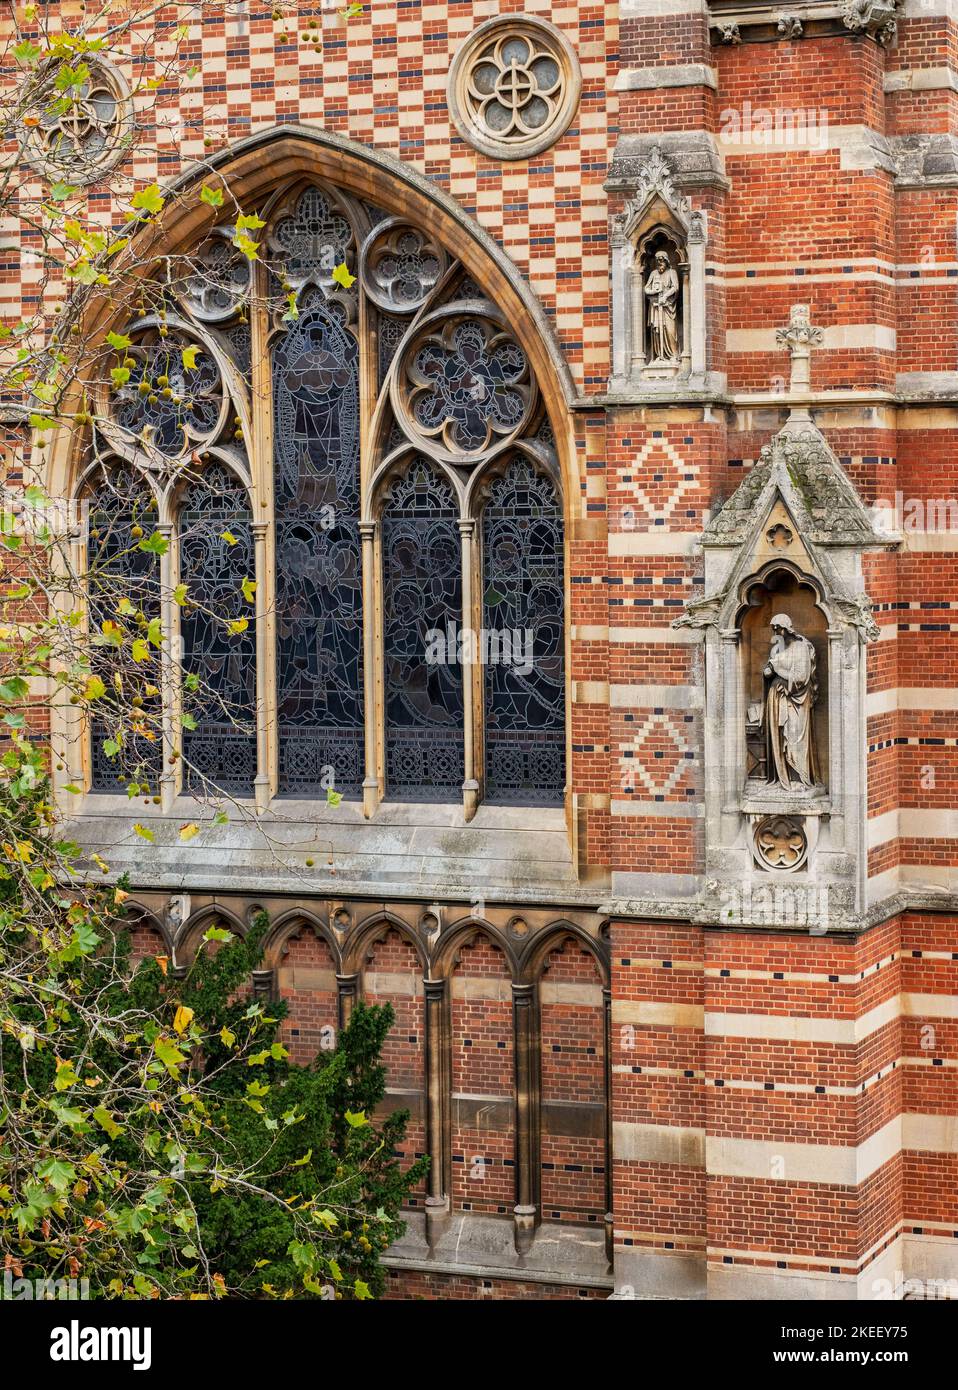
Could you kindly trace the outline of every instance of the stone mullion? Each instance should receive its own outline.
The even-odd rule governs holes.
[[[379,804],[381,791],[378,775],[378,730],[380,726],[379,685],[377,678],[377,623],[376,546],[377,524],[374,520],[359,523],[362,551],[364,723],[364,748],[363,811],[367,819],[374,814]]]
[[[427,1241],[431,1247],[436,1243],[443,1229],[450,1210],[451,1162],[451,1052],[450,1045],[451,1021],[447,979],[423,979],[424,994],[426,1098],[426,1146],[430,1159],[425,1207]]]
[[[172,597],[179,578],[179,553],[176,529],[171,521],[158,525],[157,530],[167,542],[166,550],[160,558],[160,614],[162,630],[166,637],[160,653],[162,704],[162,762],[159,780],[162,813],[169,814],[182,785],[183,758],[175,756],[177,745],[182,749],[182,701],[181,697],[182,649],[179,620],[179,607]]]
[[[540,1081],[538,993],[534,983],[513,983],[513,996],[516,1119],[515,1124],[516,1185],[516,1204],[514,1212],[516,1250],[520,1254],[526,1254],[531,1246],[539,1216],[540,1162],[541,1142],[539,1108]]]
[[[252,369],[251,373],[253,429],[250,444],[253,521],[257,568],[256,643],[257,677],[257,770],[255,790],[257,812],[265,811],[279,787],[279,752],[277,714],[276,556],[275,511],[273,480],[273,404],[269,313],[266,301],[266,271],[260,263],[255,264],[250,310]]]
[[[477,664],[481,670],[480,657],[473,637],[479,630],[475,620],[473,593],[475,537],[476,525],[474,520],[460,520],[459,527],[461,540],[462,610],[462,640],[460,644],[460,664],[463,698],[463,744],[464,762],[463,805],[465,821],[471,821],[478,808],[479,783],[476,777],[476,748],[479,741],[478,731],[479,717],[475,693],[475,679]]]
[[[338,1028],[341,1032],[348,1024],[358,996],[359,982],[359,975],[355,973],[336,974],[337,990]]]
[[[613,1076],[612,1065],[612,987],[604,986],[602,990],[603,1004],[603,1062],[605,1109],[604,1122],[604,1144],[605,1246],[607,1259],[612,1263],[614,1252],[614,1210],[613,1168],[612,1085]]]

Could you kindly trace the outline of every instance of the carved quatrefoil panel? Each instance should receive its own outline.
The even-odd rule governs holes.
[[[808,850],[807,838],[800,821],[793,817],[774,816],[764,818],[757,826],[754,833],[754,852],[757,863],[764,868],[779,871],[793,871],[800,868],[806,861]]]

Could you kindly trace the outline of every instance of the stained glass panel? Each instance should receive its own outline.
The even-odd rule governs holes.
[[[363,777],[362,575],[359,530],[359,410],[358,347],[355,339],[317,295],[304,307],[297,322],[277,342],[273,357],[274,425],[274,480],[276,515],[276,592],[280,758],[280,790],[288,794],[321,794],[331,787],[345,794],[358,793]]]
[[[456,639],[461,621],[461,556],[455,499],[450,485],[423,459],[417,459],[394,488],[382,521],[387,780],[389,794],[401,800],[443,800],[459,798],[464,777],[462,676]]]
[[[483,636],[485,644],[485,775],[487,800],[516,804],[561,804],[565,778],[563,647],[563,544],[562,517],[554,486],[524,459],[516,459],[492,486],[482,519],[483,581]]]
[[[238,795],[251,796],[256,770],[255,703],[255,606],[243,596],[242,581],[255,579],[255,559],[247,490],[223,465],[214,465],[184,491],[179,512],[180,579],[187,587],[188,602],[181,608],[182,663],[184,676],[192,672],[201,682],[196,694],[184,694],[185,705],[198,727],[183,732],[184,784],[200,791],[209,783]],[[243,632],[231,633],[225,623],[245,619],[249,625]]]
[[[139,549],[138,542],[155,532],[157,516],[152,493],[141,475],[128,467],[119,467],[101,478],[89,499],[87,565],[90,631],[101,632],[104,621],[117,622],[119,603],[125,598],[142,613],[146,624],[160,615],[160,563],[158,555]],[[130,671],[128,661],[115,646],[107,645],[93,647],[92,670],[103,682],[107,692],[99,703],[103,713],[91,723],[92,791],[119,792],[131,781],[151,796],[158,794],[162,763],[162,710],[160,696],[148,693],[159,686],[158,651],[150,647],[151,658]],[[123,682],[123,697],[117,699],[113,718],[109,717],[118,676]],[[131,711],[136,711],[135,723],[131,721]]]

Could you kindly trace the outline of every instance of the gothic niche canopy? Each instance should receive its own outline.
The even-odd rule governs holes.
[[[862,559],[865,551],[896,543],[873,528],[869,515],[828,444],[805,412],[796,409],[704,531],[705,592],[674,625],[701,629],[705,635],[706,853],[711,884],[730,887],[787,875],[828,894],[831,914],[849,914],[861,909],[864,894],[866,799],[865,770],[864,645],[880,636],[863,585]],[[804,374],[814,334],[805,311],[792,315],[798,336],[783,341],[793,352],[793,381]]]
[[[639,169],[635,189],[624,210],[612,219],[613,330],[613,376],[609,387],[615,394],[661,389],[680,383],[695,387],[703,387],[705,370],[705,214],[692,208],[690,200],[677,191],[671,164],[656,146]]]

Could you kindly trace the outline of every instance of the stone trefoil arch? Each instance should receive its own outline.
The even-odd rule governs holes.
[[[260,256],[250,263],[236,247],[229,225],[196,219],[192,235],[171,235],[170,259],[177,269],[165,293],[121,324],[99,323],[127,334],[129,375],[122,385],[103,385],[93,405],[94,427],[81,455],[66,459],[62,444],[54,451],[53,470],[70,471],[81,489],[113,467],[143,480],[159,528],[172,542],[160,565],[160,588],[169,595],[179,579],[184,474],[197,481],[214,469],[246,498],[237,536],[247,545],[256,594],[248,641],[256,670],[247,741],[257,810],[285,787],[317,791],[312,771],[292,783],[280,748],[285,694],[277,666],[289,628],[283,588],[297,560],[284,546],[284,530],[311,527],[307,553],[323,544],[325,561],[349,589],[339,644],[350,646],[352,716],[338,726],[333,744],[352,759],[345,781],[356,784],[368,816],[390,792],[385,672],[389,661],[378,616],[389,596],[384,575],[382,517],[397,482],[415,468],[429,470],[451,497],[462,598],[455,625],[463,632],[480,628],[483,614],[484,512],[492,482],[516,468],[531,470],[556,497],[559,615],[551,624],[551,661],[560,674],[564,661],[564,477],[571,465],[563,383],[548,367],[550,350],[524,312],[518,325],[507,309],[516,301],[495,265],[482,262],[461,227],[423,211],[404,183],[351,168],[353,179],[310,168],[300,148],[297,168],[278,158],[276,181],[258,192]],[[486,706],[481,685],[462,680],[460,797],[469,820],[486,790]],[[156,775],[163,806],[169,810],[185,784],[183,768],[170,755],[178,741],[179,673],[171,660],[162,726],[163,771]],[[549,796],[564,796],[564,680],[553,690],[555,759]],[[78,744],[69,754],[62,781],[92,787],[92,755]],[[171,631],[183,631],[183,616],[166,599]],[[328,501],[333,516],[327,528],[319,514]],[[298,766],[321,759],[307,748]]]

